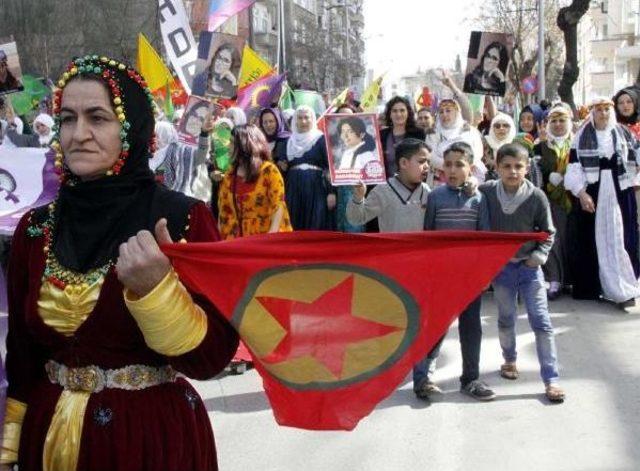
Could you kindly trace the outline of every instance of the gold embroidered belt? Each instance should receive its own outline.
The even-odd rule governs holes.
[[[96,394],[106,388],[112,388],[128,390],[139,390],[174,381],[177,373],[170,366],[154,367],[143,365],[131,365],[116,369],[103,369],[93,365],[84,367],[70,368],[51,360],[46,363],[45,368],[51,383],[59,385],[69,391],[82,391]]]

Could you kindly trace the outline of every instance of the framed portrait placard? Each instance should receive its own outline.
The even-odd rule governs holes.
[[[471,34],[463,92],[482,95],[505,96],[508,75],[508,69],[514,45],[513,35],[502,33],[485,32],[473,31]]]
[[[376,115],[372,113],[363,113],[361,114],[329,114],[325,116],[326,125],[324,129],[326,140],[331,181],[334,186],[354,185],[361,181],[367,184],[377,184],[386,182],[386,178],[383,153],[380,141],[378,124]]]
[[[198,51],[198,59],[196,63],[196,74],[193,81],[192,94],[200,96],[230,99],[236,96],[240,77],[240,73],[245,41],[242,37],[227,34],[204,31],[200,36]]]
[[[198,140],[202,126],[209,112],[216,116],[216,109],[219,105],[212,103],[207,99],[192,95],[189,98],[182,117],[179,122],[177,127],[179,139],[183,143],[191,145],[197,145]]]
[[[16,42],[9,39],[0,39],[0,95],[22,91],[24,88],[22,82],[22,74]]]

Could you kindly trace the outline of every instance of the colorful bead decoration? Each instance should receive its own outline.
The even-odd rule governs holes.
[[[105,173],[109,176],[119,174],[129,155],[130,144],[128,140],[128,136],[131,126],[127,118],[125,108],[125,98],[116,71],[126,72],[127,76],[142,88],[155,115],[156,107],[153,97],[143,77],[134,69],[122,63],[104,56],[100,57],[96,55],[89,55],[76,59],[68,65],[66,70],[57,82],[59,89],[54,93],[53,104],[53,110],[55,123],[53,130],[55,134],[51,145],[56,153],[55,168],[60,177],[62,183],[73,185],[75,182],[68,168],[65,164],[60,144],[60,111],[63,89],[71,79],[77,75],[96,75],[102,78],[109,90],[113,105],[114,112],[121,125],[120,135],[122,148],[119,158],[110,170]],[[148,146],[150,154],[156,151],[155,136],[150,139]]]
[[[44,245],[43,250],[46,256],[46,261],[42,281],[50,283],[58,289],[66,291],[70,294],[79,294],[100,279],[106,276],[110,269],[116,265],[112,259],[104,265],[84,273],[80,273],[62,266],[57,259],[52,248],[52,235],[55,224],[55,202],[49,205],[48,212],[48,218],[40,225],[31,225],[27,227],[27,234],[31,237],[37,237],[44,236]]]

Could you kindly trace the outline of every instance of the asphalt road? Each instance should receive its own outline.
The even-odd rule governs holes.
[[[414,397],[409,379],[351,432],[312,432],[277,426],[261,386],[261,380],[254,370],[239,376],[226,375],[197,385],[210,413],[216,437],[221,471],[270,470],[339,471],[401,470],[515,470],[573,470],[577,471],[640,470],[640,333],[640,307],[625,313],[606,303],[580,302],[564,297],[551,304],[561,370],[561,384],[568,394],[565,403],[553,406],[544,398],[533,338],[524,312],[517,325],[520,378],[515,381],[503,380],[497,373],[502,360],[497,337],[496,310],[490,293],[485,295],[482,309],[484,330],[480,376],[499,394],[494,402],[480,403],[457,392],[461,361],[456,328],[452,327],[443,348],[435,378],[445,393],[428,405]]]
[[[351,432],[313,432],[277,426],[261,386],[261,380],[254,370],[238,376],[224,374],[213,380],[195,383],[209,411],[215,433],[221,471],[379,471],[383,470],[564,471],[587,471],[640,470],[640,308],[624,313],[607,303],[580,302],[564,297],[550,304],[556,333],[561,380],[568,397],[562,405],[552,405],[545,399],[536,356],[534,339],[523,312],[517,325],[520,378],[515,381],[503,380],[497,373],[502,360],[497,337],[496,310],[490,293],[484,296],[482,313],[484,332],[480,376],[499,394],[494,402],[481,403],[457,392],[461,365],[456,325],[452,327],[443,347],[435,379],[445,392],[429,404],[416,399],[412,391],[410,377]],[[6,313],[0,315],[0,334],[6,333]]]

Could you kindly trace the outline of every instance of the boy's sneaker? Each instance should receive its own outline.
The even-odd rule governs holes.
[[[434,383],[430,381],[426,381],[418,388],[414,391],[417,398],[425,400],[430,398],[428,397],[434,394],[441,394],[442,390]]]
[[[490,401],[494,399],[496,395],[488,386],[488,385],[478,380],[474,380],[461,387],[461,393],[462,393],[481,401]]]

